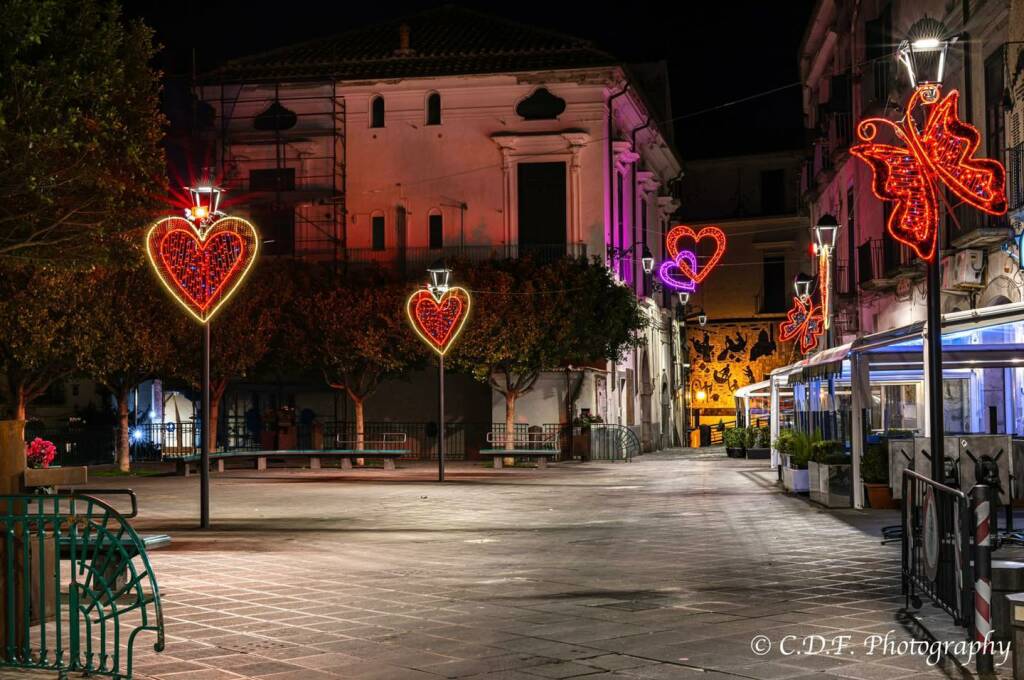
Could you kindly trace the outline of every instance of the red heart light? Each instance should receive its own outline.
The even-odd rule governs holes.
[[[407,313],[414,330],[434,351],[443,356],[448,350],[465,323],[470,307],[470,296],[464,288],[452,287],[437,299],[428,289],[419,289],[411,295],[407,303]]]
[[[699,284],[708,276],[724,255],[726,248],[726,237],[723,231],[717,226],[706,226],[696,233],[691,227],[684,225],[675,225],[666,236],[666,248],[672,260],[677,262],[679,268],[683,274]],[[693,270],[685,259],[680,262],[678,256],[680,251],[678,241],[684,238],[688,238],[694,241],[694,254],[701,240],[709,238],[715,242],[715,249],[709,258],[699,270]]]
[[[254,262],[258,251],[258,236],[253,225],[237,217],[222,218],[201,233],[188,221],[179,217],[169,217],[155,223],[147,235],[147,254],[162,283],[186,310],[202,323],[207,323],[239,286]]]

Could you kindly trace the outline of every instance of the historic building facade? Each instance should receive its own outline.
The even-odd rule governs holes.
[[[575,255],[602,258],[624,284],[633,288],[653,323],[644,345],[617,365],[577,368],[585,378],[576,404],[610,421],[634,427],[648,449],[671,442],[671,399],[665,409],[672,369],[672,316],[652,294],[651,279],[641,270],[640,253],[648,242],[654,251],[677,205],[672,189],[680,176],[680,160],[673,149],[670,129],[658,121],[669,119],[666,73],[660,66],[628,67],[582,40],[447,6],[388,23],[231,62],[201,78],[195,94],[212,109],[217,171],[263,231],[267,254],[337,262],[352,267],[374,264],[404,272],[412,282],[426,279],[425,267],[443,255],[471,261],[497,257]],[[383,386],[367,405],[367,420],[432,420],[434,406],[412,395],[433,392],[430,372],[412,377],[412,384]],[[534,424],[565,422],[566,371],[553,371],[517,403],[517,420]],[[504,421],[504,399],[467,379],[453,383],[452,418],[463,405],[469,419]],[[328,393],[305,392],[297,385],[290,398],[321,413],[339,409]]]

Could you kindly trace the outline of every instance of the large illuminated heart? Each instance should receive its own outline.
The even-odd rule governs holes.
[[[679,267],[683,274],[699,284],[708,276],[724,255],[726,248],[726,238],[724,233],[718,226],[706,226],[696,233],[691,227],[684,225],[675,225],[666,236],[666,247],[672,259]],[[714,243],[715,249],[707,261],[699,269],[685,260],[679,261],[678,256],[682,250],[679,246],[679,241],[684,238],[693,240],[694,244],[693,252],[696,252],[701,241],[705,239],[711,239]]]
[[[674,260],[664,260],[659,269],[659,277],[664,284],[676,290],[692,293],[696,290],[697,285],[693,278],[683,273],[679,263],[684,260],[689,266],[689,272],[697,269],[697,256],[689,250],[681,250]]]
[[[407,302],[407,314],[415,331],[434,351],[443,356],[448,350],[464,326],[470,307],[470,296],[464,288],[452,287],[437,299],[428,289],[421,289],[412,294]]]
[[[225,217],[215,222],[206,230],[198,230],[191,222],[179,217],[169,217],[154,223],[147,236],[147,253],[151,263],[162,283],[180,304],[201,323],[207,323],[238,288],[256,260],[259,239],[254,227],[247,221],[234,217]]]

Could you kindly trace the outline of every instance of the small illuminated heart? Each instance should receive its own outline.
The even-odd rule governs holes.
[[[696,233],[691,227],[684,225],[675,225],[666,236],[666,247],[672,259],[678,266],[684,275],[690,278],[697,284],[701,283],[712,271],[724,255],[726,248],[726,237],[723,231],[717,226],[706,226]],[[687,261],[678,259],[679,253],[684,252],[679,245],[679,241],[685,238],[694,241],[694,247],[692,252],[696,252],[701,241],[708,239],[714,241],[715,249],[709,258],[699,270]]]
[[[438,299],[427,289],[419,289],[409,297],[407,304],[407,312],[411,323],[415,331],[433,350],[442,355],[446,353],[464,325],[470,308],[470,296],[464,288],[452,287]]]
[[[189,221],[179,217],[168,217],[156,223],[150,230],[147,237],[147,253],[154,269],[165,286],[178,301],[201,323],[208,322],[239,286],[254,262],[258,251],[258,236],[253,226],[245,220],[233,217],[221,218],[201,234]]]
[[[683,273],[679,263],[681,260],[688,263],[690,272],[697,269],[697,258],[693,252],[682,249],[674,260],[667,260],[662,263],[659,269],[659,277],[663,283],[672,288],[677,290],[691,293],[695,292],[697,284],[692,278]]]

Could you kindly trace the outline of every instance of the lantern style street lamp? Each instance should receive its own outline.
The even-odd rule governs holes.
[[[814,251],[818,258],[819,291],[824,322],[824,329],[829,330],[831,323],[831,312],[830,308],[831,298],[831,266],[832,256],[840,227],[837,219],[833,215],[826,213],[820,217],[814,228],[815,242]]]
[[[805,302],[809,299],[814,279],[809,275],[803,272],[799,272],[795,277],[793,282],[795,294],[800,301]]]
[[[926,86],[941,87],[944,75],[946,58],[949,46],[956,41],[956,36],[946,40],[936,34],[911,40],[904,40],[898,47],[897,58],[905,67],[912,87]],[[938,32],[943,27],[937,22],[922,20],[917,26],[925,26],[917,30],[923,33],[932,30]]]
[[[430,278],[429,288],[434,297],[439,298],[449,290],[450,286],[449,284],[452,270],[448,267],[444,259],[439,259],[432,264],[427,270]]]

